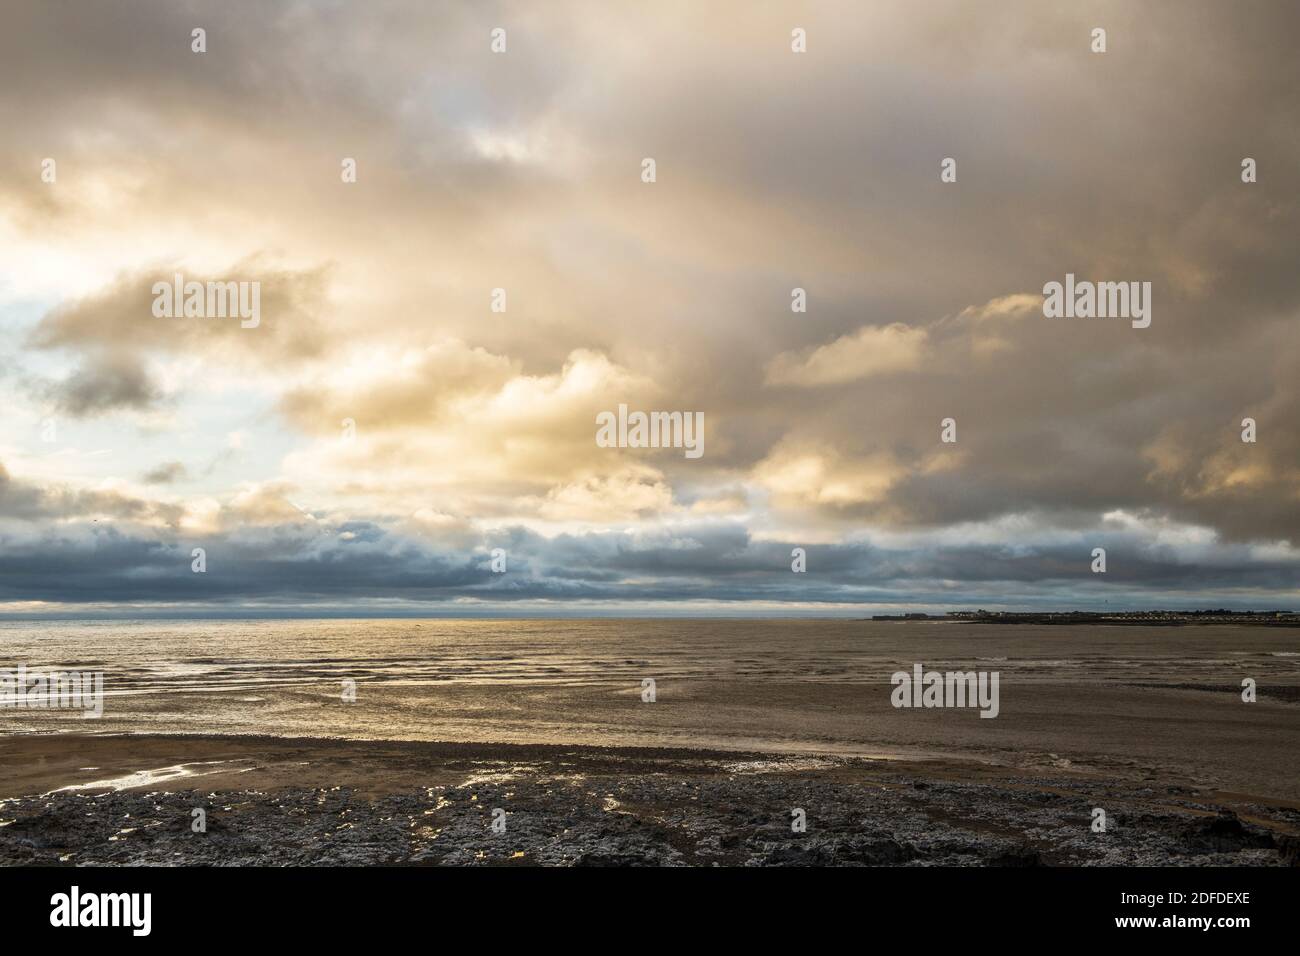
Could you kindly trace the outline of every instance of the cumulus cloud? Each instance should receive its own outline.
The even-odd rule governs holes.
[[[835,507],[883,501],[891,486],[905,473],[905,469],[887,453],[864,458],[852,459],[829,447],[810,447],[792,442],[778,446],[769,457],[760,462],[754,471],[757,482],[774,493],[780,501],[790,501]]]
[[[133,354],[113,350],[88,356],[77,369],[61,381],[46,386],[45,393],[55,408],[75,417],[93,416],[121,410],[145,410],[153,407],[162,396],[141,359]]]
[[[100,483],[96,488],[33,482],[12,476],[4,465],[0,463],[0,518],[40,524],[59,525],[89,524],[115,520],[144,527],[171,527],[177,525],[184,513],[183,507],[169,502],[156,500],[141,496],[115,482]]]
[[[35,349],[58,349],[76,352],[111,350],[118,354],[129,347],[135,354],[151,352],[171,353],[200,351],[233,361],[282,364],[319,355],[328,345],[331,327],[319,321],[328,283],[328,269],[292,270],[274,268],[256,254],[219,272],[196,271],[178,263],[152,264],[144,268],[118,274],[112,282],[93,293],[51,309],[30,333],[30,343]],[[261,318],[256,329],[243,328],[239,317],[159,317],[154,311],[156,283],[173,286],[178,275],[186,282],[217,283],[241,282],[258,284]]]
[[[766,379],[769,384],[807,386],[837,385],[876,375],[914,369],[921,363],[928,334],[925,329],[913,329],[899,322],[884,326],[866,326],[827,345],[817,347],[807,354],[781,353],[772,360],[767,369]]]

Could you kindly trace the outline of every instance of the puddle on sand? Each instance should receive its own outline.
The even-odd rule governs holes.
[[[486,784],[498,784],[510,782],[522,776],[539,774],[542,769],[541,765],[533,763],[521,763],[509,766],[473,772],[460,783],[459,787],[471,787]]]
[[[726,763],[721,766],[724,771],[735,774],[752,774],[779,771],[819,770],[841,765],[845,761],[841,758],[825,757],[796,758],[792,757],[776,757],[769,759],[760,759]]]
[[[231,761],[207,761],[139,771],[118,777],[62,787],[51,792],[62,792],[106,789],[116,791],[132,789],[165,782],[179,778],[210,775],[232,769],[226,766]],[[252,771],[255,767],[245,767],[234,771],[240,773]],[[214,770],[196,770],[192,768],[214,766]]]

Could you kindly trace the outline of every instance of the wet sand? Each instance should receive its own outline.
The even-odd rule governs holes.
[[[328,685],[263,692],[264,702],[240,704],[238,692],[132,697],[130,719],[120,719],[121,705],[114,701],[99,722],[54,712],[25,718],[31,724],[68,734],[109,731],[149,735],[151,729],[202,736],[211,733],[210,713],[227,715],[218,734],[246,732],[285,737],[336,736],[388,740],[390,727],[417,728],[424,739],[477,744],[499,743],[735,750],[794,754],[832,752],[848,756],[952,759],[1005,765],[1029,771],[1078,770],[1130,782],[1231,790],[1300,801],[1300,706],[1263,684],[1258,701],[1247,705],[1233,686],[1211,689],[1152,687],[1088,680],[1030,683],[1004,674],[999,717],[982,720],[975,709],[893,709],[889,685],[668,679],[658,683],[656,703],[642,703],[638,683],[594,685],[442,685],[358,684],[356,703],[344,704]],[[309,730],[312,716],[323,726],[346,728],[346,735]],[[25,774],[25,761],[19,760],[14,772]]]

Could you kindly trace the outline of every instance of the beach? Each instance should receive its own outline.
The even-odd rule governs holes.
[[[975,626],[766,621],[762,622],[441,622],[207,623],[202,631],[161,624],[72,629],[7,628],[30,666],[100,667],[105,674],[104,716],[93,720],[65,711],[9,711],[0,715],[0,864],[886,865],[1294,865],[1300,825],[1296,633],[1293,629],[1061,627],[1005,633]],[[921,662],[927,667],[998,670],[998,716],[986,720],[975,707],[898,708],[890,675]],[[1257,700],[1242,700],[1242,678],[1258,682]]]

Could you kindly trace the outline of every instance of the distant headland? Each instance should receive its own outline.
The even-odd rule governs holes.
[[[943,614],[909,613],[898,615],[874,615],[872,621],[915,621],[1012,624],[1065,625],[1092,624],[1170,626],[1225,624],[1267,626],[1300,627],[1300,613],[1288,610],[1250,611],[1234,611],[1226,609],[1118,611],[1110,612],[1068,611],[1023,612],[991,611],[980,609],[972,611],[951,611]]]

